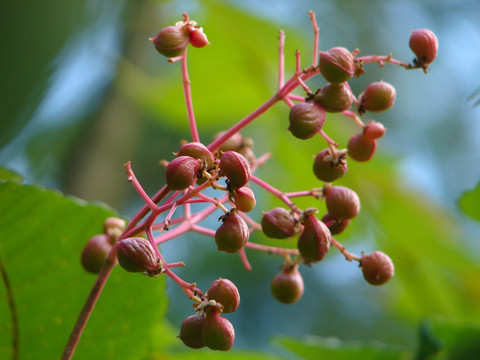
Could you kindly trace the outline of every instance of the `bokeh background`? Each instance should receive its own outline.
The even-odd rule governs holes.
[[[480,178],[480,81],[480,3],[476,1],[283,1],[103,1],[99,0],[43,1],[3,1],[0,5],[1,74],[0,89],[0,164],[21,174],[27,183],[41,184],[89,201],[106,203],[128,218],[143,204],[125,177],[123,165],[128,160],[147,191],[152,194],[164,183],[160,159],[171,159],[181,140],[189,138],[179,64],[168,64],[147,40],[164,27],[181,20],[183,11],[203,26],[212,45],[204,49],[190,49],[188,61],[195,108],[201,140],[208,143],[216,132],[228,128],[273,95],[277,79],[278,29],[286,31],[286,75],[293,73],[295,49],[301,50],[304,67],[310,64],[312,33],[307,10],[315,11],[320,29],[320,50],[342,45],[351,50],[358,47],[363,55],[392,53],[395,58],[408,62],[414,58],[407,45],[411,29],[428,28],[436,33],[440,44],[438,56],[426,77],[421,71],[408,71],[387,64],[383,69],[371,63],[363,77],[350,81],[357,95],[371,82],[382,79],[396,86],[397,102],[391,110],[373,117],[389,128],[373,160],[366,164],[349,163],[349,174],[338,183],[351,187],[361,195],[362,211],[349,230],[337,238],[353,252],[387,251],[396,264],[396,276],[388,285],[379,288],[366,285],[359,270],[334,250],[319,265],[302,269],[307,291],[299,303],[289,306],[276,303],[269,294],[269,284],[282,262],[279,258],[248,252],[254,270],[246,273],[237,257],[217,253],[211,239],[193,234],[164,245],[165,258],[188,264],[177,272],[188,281],[196,281],[203,288],[220,276],[234,280],[242,294],[242,307],[229,318],[236,326],[238,348],[274,350],[269,339],[274,336],[302,337],[312,335],[359,341],[374,340],[409,348],[416,347],[418,325],[437,315],[465,322],[480,319],[480,288],[478,278],[480,265],[479,224],[459,211],[457,201],[464,191],[475,187]],[[253,139],[257,156],[269,151],[273,157],[257,174],[285,192],[321,186],[311,172],[312,156],[325,147],[322,138],[302,142],[288,134],[288,108],[280,103],[242,132]],[[168,282],[170,302],[167,318],[176,329],[190,312],[190,305],[180,289]],[[330,116],[324,129],[342,145],[357,131],[352,121],[340,116]],[[262,211],[280,204],[258,188],[258,205],[252,216],[259,221]],[[321,200],[308,199],[299,201],[299,206],[325,208]],[[284,246],[257,234],[252,241]],[[308,83],[313,90],[325,84],[319,77]],[[206,225],[216,227],[215,217]]]

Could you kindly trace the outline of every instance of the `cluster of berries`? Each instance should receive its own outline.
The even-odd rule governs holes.
[[[375,285],[384,284],[394,275],[394,267],[390,258],[382,252],[376,251],[358,256],[347,251],[333,236],[342,233],[360,210],[360,197],[350,188],[330,184],[347,173],[347,158],[362,162],[371,159],[376,149],[376,141],[385,134],[385,126],[372,120],[365,124],[359,117],[368,112],[378,113],[393,107],[396,94],[394,86],[382,81],[372,83],[356,98],[347,81],[363,74],[365,63],[389,63],[409,69],[420,68],[426,70],[436,56],[438,45],[435,35],[430,30],[423,29],[412,32],[410,46],[416,56],[412,64],[403,63],[388,56],[372,56],[358,57],[358,50],[351,52],[341,46],[320,52],[315,47],[312,66],[300,71],[299,53],[297,53],[297,72],[285,83],[282,74],[278,92],[270,100],[229,130],[217,134],[208,147],[199,141],[194,122],[189,81],[184,81],[187,108],[193,141],[183,144],[170,162],[165,161],[165,185],[152,199],[147,195],[137,180],[129,163],[125,165],[129,180],[146,203],[126,227],[122,220],[110,218],[106,221],[104,234],[93,236],[82,253],[82,263],[88,271],[98,273],[103,271],[105,259],[112,255],[124,269],[154,277],[164,273],[179,284],[194,304],[195,314],[186,318],[182,324],[179,337],[189,348],[207,347],[214,350],[230,350],[234,340],[234,326],[221,315],[235,311],[241,301],[238,289],[230,280],[220,279],[213,282],[205,295],[194,285],[179,278],[171,269],[184,263],[166,263],[158,249],[159,245],[189,231],[201,233],[213,237],[218,250],[233,254],[238,252],[246,268],[251,269],[244,248],[257,250],[279,255],[285,259],[280,272],[271,282],[271,292],[274,298],[285,304],[295,303],[303,296],[304,282],[298,269],[301,264],[309,266],[322,260],[333,245],[349,260],[358,261],[366,282]],[[325,138],[328,146],[316,155],[313,165],[314,175],[325,184],[323,188],[286,194],[253,175],[254,170],[265,162],[266,156],[257,158],[253,152],[253,142],[243,137],[239,131],[278,101],[284,101],[290,108],[288,130],[298,139],[309,139],[318,134]],[[186,50],[188,43],[199,48],[207,45],[208,41],[202,29],[184,15],[184,21],[162,30],[152,41],[158,51],[172,62],[186,60]],[[361,131],[350,138],[346,149],[339,149],[338,144],[327,136],[322,129],[326,119],[326,113],[341,113],[352,118],[361,127]],[[249,183],[254,183],[282,200],[287,208],[277,207],[264,212],[259,223],[246,214],[255,208],[257,202]],[[288,239],[298,235],[297,249],[273,247],[250,242],[250,233],[259,229],[267,237],[275,239]],[[327,213],[320,219],[315,208],[300,209],[290,200],[297,196],[311,196],[324,198]],[[223,212],[220,226],[215,230],[202,227],[198,223],[212,214],[219,207]],[[320,73],[328,83],[313,94],[304,82],[311,77]],[[191,214],[191,203],[206,203],[208,207]],[[204,192],[209,187],[223,192],[219,198],[208,196]],[[304,87],[307,96],[303,98],[291,93],[298,86]],[[317,42],[318,36],[314,14],[310,13]],[[173,215],[180,206],[184,209],[183,215]],[[182,66],[183,81],[187,79],[186,66]],[[155,222],[160,214],[167,214],[161,222]],[[283,53],[283,39],[281,35],[280,48]],[[154,236],[153,231],[159,231],[160,235]],[[356,112],[351,111],[352,106],[356,106]]]

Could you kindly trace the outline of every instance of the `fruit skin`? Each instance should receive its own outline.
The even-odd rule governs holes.
[[[234,212],[230,212],[223,216],[222,220],[223,222],[215,233],[215,241],[219,251],[224,251],[230,253],[235,253],[242,249],[248,241],[250,235],[247,223],[239,215]]]
[[[296,302],[302,297],[304,290],[304,284],[303,279],[296,266],[287,267],[274,277],[271,283],[271,292],[273,297],[279,301],[285,304],[291,304]]]
[[[318,153],[315,158],[313,166],[313,171],[316,177],[320,180],[326,182],[332,182],[342,177],[348,170],[344,160],[335,158],[331,155],[331,152],[329,148],[326,148]]]
[[[320,72],[327,81],[331,83],[342,83],[349,80],[354,75],[356,67],[353,56],[346,48],[340,47],[335,47],[326,51],[320,52],[319,68]]]
[[[97,274],[99,273],[112,246],[108,236],[104,234],[93,235],[85,246],[82,252],[81,257],[81,261],[82,265],[86,271]]]
[[[383,285],[393,277],[394,273],[394,266],[392,260],[384,253],[380,251],[373,251],[375,252],[365,255],[364,253],[360,261],[361,266],[363,275],[366,281],[373,285]]]
[[[117,256],[119,264],[126,270],[130,272],[142,272],[152,276],[158,275],[161,271],[162,265],[153,248],[149,241],[143,238],[137,237],[133,237],[124,239],[118,242],[117,251]]]
[[[336,235],[341,233],[346,229],[350,222],[350,219],[346,219],[338,220],[333,217],[328,213],[322,217],[321,221],[326,224],[328,228],[329,228],[331,235]],[[327,225],[329,223],[333,223],[329,225]]]
[[[240,295],[238,290],[234,283],[228,279],[224,279],[220,278],[212,283],[206,294],[207,298],[223,305],[223,313],[230,313],[236,311],[240,303]]]
[[[157,51],[161,54],[169,58],[178,56],[182,54],[185,50],[189,42],[190,38],[188,31],[182,27],[176,26],[170,26],[163,29],[158,33],[156,37],[150,39],[153,43]]]
[[[371,121],[364,127],[363,133],[364,137],[372,140],[377,139],[383,137],[386,131],[386,130],[382,123]]]
[[[243,136],[243,135],[239,133],[235,133],[227,140],[221,145],[219,149],[221,152],[234,151],[241,153],[243,153],[242,150],[245,146],[246,140]],[[221,131],[217,133],[216,133],[213,138],[212,140],[214,141],[224,134],[227,131]]]
[[[230,199],[234,202],[235,206],[239,211],[244,212],[249,212],[255,208],[256,202],[255,196],[253,190],[245,186],[235,190]]]
[[[324,108],[325,111],[333,113],[345,111],[351,108],[353,101],[353,97],[348,87],[345,83],[336,84],[328,83],[314,96],[314,101]]]
[[[367,111],[376,113],[386,111],[394,105],[396,94],[395,88],[390,84],[386,82],[380,81],[369,84],[363,93],[359,97],[359,102],[360,104],[358,110],[361,115]]]
[[[221,316],[215,309],[206,313],[206,318],[202,328],[202,339],[206,346],[213,350],[228,351],[233,345],[235,337],[235,332],[232,324],[226,319]]]
[[[240,188],[247,184],[250,179],[251,175],[251,170],[250,165],[248,161],[244,156],[237,152],[233,151],[226,151],[222,156],[220,162],[220,169],[222,173],[226,176],[229,182],[230,189],[235,189]]]
[[[309,213],[306,209],[306,216],[304,220],[304,227],[299,237],[297,246],[300,253],[306,264],[308,264],[320,261],[324,258],[328,251],[332,240],[330,231],[327,226],[316,217],[313,211]]]
[[[352,136],[349,140],[348,145],[347,143],[348,156],[354,160],[360,162],[365,162],[371,159],[375,153],[377,144],[376,140],[368,137],[363,133],[359,133]]]
[[[350,219],[358,215],[360,208],[360,201],[358,195],[352,190],[346,187],[342,186],[324,186],[324,192],[326,204],[327,209],[330,215],[335,219],[341,220],[346,219]]]
[[[213,167],[215,159],[213,154],[208,149],[204,144],[197,142],[190,142],[182,145],[176,155],[177,156],[187,156],[191,157],[195,159],[205,159],[207,167],[207,169],[211,169]]]
[[[300,139],[307,139],[312,137],[320,131],[324,124],[326,117],[325,110],[313,101],[309,101],[305,102],[301,102],[296,104],[290,109],[289,118],[290,125],[288,129],[294,136]]]
[[[210,44],[210,43],[207,38],[207,37],[204,33],[202,28],[197,28],[190,32],[190,44],[195,47],[197,48],[201,48],[205,46]]]
[[[285,239],[295,235],[297,228],[295,220],[289,211],[281,207],[277,207],[264,213],[261,220],[262,230],[265,235],[270,238],[279,239]]]
[[[199,349],[205,347],[202,337],[202,329],[205,322],[205,317],[202,313],[202,315],[192,315],[188,317],[183,321],[181,326],[180,333],[178,336],[186,346],[195,349]]]
[[[438,40],[435,34],[431,31],[427,29],[420,29],[412,31],[409,41],[410,48],[416,56],[416,63],[421,66],[425,68],[436,58],[438,50]]]
[[[189,187],[197,178],[197,176],[201,169],[201,161],[193,158],[189,156],[179,156],[170,162],[167,166],[165,175],[166,177],[166,182],[168,186],[171,190],[183,190]]]

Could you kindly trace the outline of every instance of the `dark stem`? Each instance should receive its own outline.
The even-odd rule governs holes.
[[[0,270],[7,294],[7,298],[8,304],[10,310],[12,325],[12,360],[19,360],[19,329],[18,318],[14,300],[12,291],[11,287],[6,270],[0,257]]]

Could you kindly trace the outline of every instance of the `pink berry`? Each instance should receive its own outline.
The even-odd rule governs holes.
[[[238,307],[240,303],[240,295],[238,290],[234,283],[228,279],[224,279],[220,278],[212,283],[206,294],[208,300],[214,300],[218,303],[223,304],[223,313],[230,313],[235,311]]]
[[[322,129],[326,116],[324,109],[314,102],[312,101],[308,101],[295,104],[290,110],[289,117],[290,125],[288,129],[294,136],[300,139],[307,139],[312,137]]]
[[[376,140],[368,137],[363,134],[365,133],[358,133],[350,138],[347,146],[348,152],[349,157],[356,161],[360,162],[364,162],[370,160],[373,156],[375,152],[376,148]]]
[[[342,158],[346,155],[341,153],[341,158],[332,156],[330,148],[326,148],[317,154],[314,161],[313,167],[313,171],[316,177],[320,180],[326,182],[332,182],[342,177],[347,171],[346,160]]]
[[[206,36],[201,28],[197,28],[190,32],[190,44],[195,47],[200,48],[210,44]]]
[[[245,186],[235,190],[232,196],[232,201],[234,202],[235,206],[239,211],[244,212],[249,212],[255,208],[256,202],[255,196],[253,190]]]
[[[358,195],[352,190],[346,187],[342,186],[324,186],[324,192],[326,204],[327,209],[330,215],[335,219],[341,220],[346,219],[350,219],[358,215],[360,208],[360,201]]]
[[[176,154],[177,157],[182,156],[187,156],[191,157],[195,159],[201,159],[199,160],[205,159],[206,165],[207,165],[207,169],[211,169],[213,167],[215,159],[214,156],[206,146],[201,143],[197,142],[191,142],[185,144],[181,146],[179,150]]]
[[[240,188],[247,184],[250,179],[251,175],[251,169],[250,164],[246,158],[238,152],[232,151],[226,151],[222,156],[220,162],[220,169],[223,175],[227,177],[230,189],[235,189]]]
[[[189,187],[196,180],[201,169],[201,161],[193,158],[189,156],[179,156],[170,162],[167,166],[165,176],[166,174],[166,182],[168,186],[172,190],[183,190]]]
[[[330,247],[331,241],[331,233],[327,226],[316,217],[313,212],[305,211],[304,227],[298,239],[298,249],[306,264],[321,261],[327,253]]]
[[[352,54],[346,49],[342,47],[335,47],[325,51],[320,52],[320,57],[319,66],[320,72],[328,82],[338,84],[349,80],[355,74],[356,66]]]
[[[368,85],[364,92],[359,96],[359,100],[360,104],[358,110],[361,115],[366,111],[374,112],[376,113],[385,111],[392,107],[395,101],[396,96],[396,92],[394,87],[390,84],[382,81],[378,81],[380,82],[375,82]]]
[[[190,37],[188,32],[184,27],[170,26],[169,27],[162,29],[155,38],[150,39],[153,43],[157,51],[161,54],[167,57],[175,57],[181,55],[185,50],[189,42]]]
[[[206,346],[213,350],[228,351],[233,345],[235,337],[235,334],[233,326],[229,321],[221,316],[216,310],[212,310],[207,312],[205,321],[202,327],[202,340]]]
[[[81,263],[85,270],[89,272],[98,274],[100,271],[112,246],[108,236],[104,234],[100,234],[92,237],[88,242],[84,248],[81,255]]]
[[[188,317],[183,321],[181,326],[180,333],[178,336],[186,346],[194,349],[198,349],[204,347],[205,345],[202,338],[202,329],[205,322],[205,317],[202,313],[202,315],[192,315]]]
[[[222,220],[223,222],[215,233],[215,241],[219,251],[224,251],[230,253],[235,253],[242,249],[248,241],[250,235],[247,223],[234,211],[223,216]]]
[[[338,220],[333,217],[328,213],[322,217],[321,221],[326,224],[330,231],[332,235],[336,235],[341,233],[346,229],[350,222],[350,219],[344,219]]]
[[[373,285],[381,285],[385,283],[393,277],[394,273],[394,266],[392,260],[384,253],[380,251],[374,251],[373,253],[361,256],[360,264],[362,269],[363,275],[366,281]]]
[[[434,33],[427,29],[419,29],[412,32],[409,42],[410,49],[413,51],[416,56],[416,63],[426,69],[431,62],[433,62],[437,55],[438,49],[438,40]]]
[[[283,208],[277,207],[264,213],[261,220],[262,230],[265,235],[270,238],[279,239],[285,239],[295,235],[297,230],[297,226],[295,220],[290,212]]]
[[[304,284],[303,279],[301,275],[296,266],[287,266],[278,274],[274,277],[271,283],[271,292],[274,298],[279,301],[286,304],[291,304],[296,302],[302,297],[304,290]]]
[[[342,112],[351,108],[353,101],[353,97],[351,92],[348,86],[344,83],[337,84],[327,83],[314,97],[314,101],[324,108],[325,111],[333,113]]]
[[[137,237],[133,237],[124,239],[118,242],[117,251],[117,256],[119,264],[126,270],[130,272],[143,272],[150,276],[156,276],[162,271],[162,265],[153,248],[149,241],[143,238]]]
[[[371,121],[364,127],[363,133],[364,137],[365,137],[371,140],[377,139],[383,137],[386,131],[386,130],[382,123]]]

